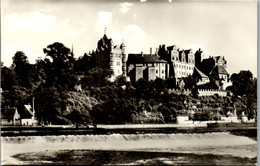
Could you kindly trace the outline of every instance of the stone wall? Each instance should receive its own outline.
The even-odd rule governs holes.
[[[205,89],[198,89],[199,96],[210,96],[216,94],[218,94],[220,96],[227,96],[228,91],[221,90]],[[185,89],[181,90],[177,89],[169,89],[169,93],[173,93],[180,94],[190,95],[191,94],[191,90],[189,89]]]
[[[227,96],[227,92],[229,91],[220,90],[208,89],[198,89],[199,94],[197,95],[202,96],[208,96],[212,95],[217,94],[220,96]]]

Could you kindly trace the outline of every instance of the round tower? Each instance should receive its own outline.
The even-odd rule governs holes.
[[[126,56],[125,49],[126,47],[123,41],[122,42],[122,43],[120,47],[122,54],[122,73],[125,77],[126,75]]]

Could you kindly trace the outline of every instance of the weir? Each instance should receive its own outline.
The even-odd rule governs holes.
[[[100,135],[78,135],[44,136],[29,136],[25,137],[21,136],[17,137],[1,137],[1,147],[3,160],[7,156],[12,156],[15,154],[46,151],[73,150],[109,150],[132,151],[153,151],[164,152],[199,153],[214,153],[218,154],[221,153],[246,157],[255,157],[256,155],[257,142],[256,141],[244,136],[233,135],[227,132],[217,133],[191,134],[122,134]]]

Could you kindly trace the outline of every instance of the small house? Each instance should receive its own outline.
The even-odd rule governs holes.
[[[19,125],[20,123],[20,115],[17,110],[17,108],[7,108],[3,111],[5,112],[1,112],[1,125]]]
[[[21,117],[20,115],[21,121],[21,125],[28,125],[26,126],[30,125],[33,125],[35,122],[35,117],[34,112],[31,106],[32,105],[24,105],[23,111],[22,109],[20,113]]]

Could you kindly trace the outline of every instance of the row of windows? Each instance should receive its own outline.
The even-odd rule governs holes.
[[[194,60],[190,60],[190,58],[188,62],[190,63],[194,63]],[[179,58],[177,56],[176,59],[177,61],[179,61]],[[185,60],[186,59],[182,59],[183,63]],[[174,57],[173,57],[172,58],[174,61],[175,59]]]
[[[162,70],[162,73],[166,72],[164,71],[166,70]],[[156,70],[156,73],[158,73],[158,70]]]
[[[152,63],[152,66],[159,66],[159,63]],[[144,63],[143,66],[148,66],[148,63]],[[161,63],[164,68],[165,64],[166,63]],[[149,64],[150,64],[150,63],[149,62]]]
[[[114,54],[114,56],[120,58],[121,56],[121,54]]]
[[[193,67],[184,65],[180,65],[176,64],[176,67],[179,68],[187,69],[192,70],[195,68]]]
[[[186,72],[188,73],[179,71],[178,73],[180,73],[178,74],[183,76],[185,75],[189,76],[187,75],[192,75],[192,73],[190,73]]]

